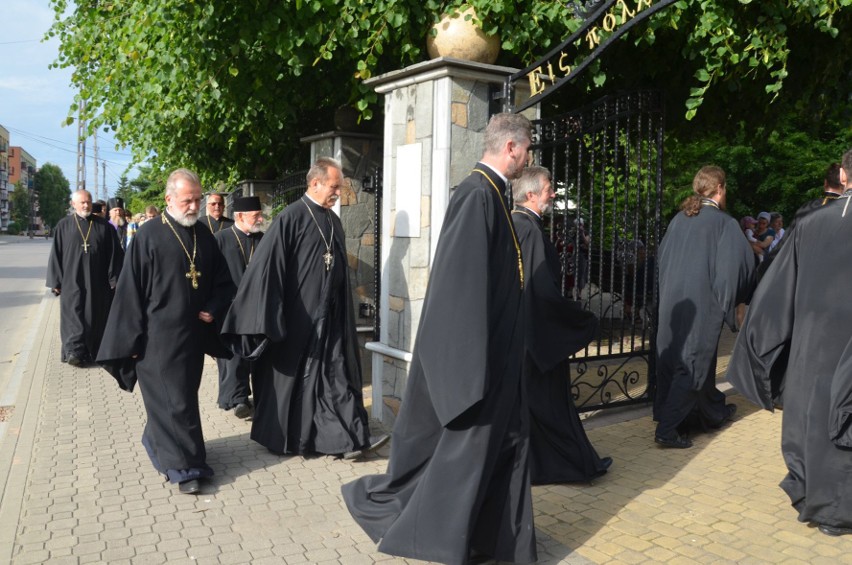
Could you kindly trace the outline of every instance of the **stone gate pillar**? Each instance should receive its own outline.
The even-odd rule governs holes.
[[[517,69],[448,58],[438,58],[370,79],[367,83],[384,96],[383,190],[381,240],[380,340],[365,345],[372,353],[373,417],[388,423],[395,418],[404,391],[430,270],[451,190],[468,175],[483,153],[483,133],[490,116],[501,109],[494,95],[501,92],[504,79]],[[533,119],[537,110],[532,108],[526,115]]]

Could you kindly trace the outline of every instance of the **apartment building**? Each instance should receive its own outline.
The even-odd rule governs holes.
[[[32,204],[32,224],[31,229],[40,231],[43,227],[39,214],[38,194],[36,190],[34,181],[37,168],[37,161],[29,153],[19,146],[10,146],[8,154],[8,163],[9,169],[7,185],[10,195],[17,183],[20,182],[22,186],[26,187],[30,194],[30,200]],[[19,226],[22,231],[27,230],[28,226]]]
[[[9,176],[9,142],[10,138],[8,130],[0,125],[0,232],[7,232],[7,227],[10,220],[10,206],[9,201],[11,185],[8,184]]]

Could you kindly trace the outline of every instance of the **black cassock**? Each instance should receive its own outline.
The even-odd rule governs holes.
[[[93,214],[84,219],[75,213],[60,220],[53,232],[54,239],[48,265],[46,285],[50,288],[61,288],[60,301],[61,311],[60,332],[62,345],[61,358],[65,362],[70,354],[81,360],[95,360],[100,345],[112,301],[113,289],[120,274],[123,258],[113,226],[103,219]]]
[[[466,562],[473,551],[504,561],[530,562],[536,559],[528,460],[528,414],[522,378],[524,328],[522,293],[517,252],[508,211],[501,201],[505,185],[498,175],[480,163],[476,170],[459,185],[452,197],[445,216],[428,285],[402,407],[394,428],[387,474],[366,476],[343,486],[343,495],[351,515],[384,553],[453,564]]]
[[[218,404],[220,408],[227,410],[233,408],[238,404],[245,403],[250,395],[250,375],[253,363],[236,355],[230,359],[218,358],[217,362],[219,373],[219,383]],[[238,287],[248,264],[254,258],[254,252],[263,236],[262,232],[246,234],[234,225],[215,233],[216,240],[228,266],[234,284]]]
[[[606,472],[606,468],[588,439],[570,394],[570,370],[568,358],[588,344],[597,334],[598,322],[595,316],[561,294],[561,272],[558,251],[543,231],[541,219],[528,209],[519,206],[512,215],[523,254],[525,278],[526,355],[524,369],[530,414],[530,468],[532,484],[547,484],[590,480]]]
[[[799,520],[848,528],[852,527],[852,353],[852,306],[848,294],[852,265],[852,247],[846,244],[852,237],[852,205],[844,219],[843,214],[849,199],[846,195],[821,207],[800,220],[793,231],[785,235],[786,243],[757,288],[731,357],[727,378],[736,389],[757,404],[769,410],[782,387],[784,401],[781,449],[789,473],[780,484],[799,513]]]
[[[235,224],[234,220],[223,215],[217,220],[211,216],[207,215],[200,217],[199,222],[205,225],[214,235],[228,229]]]
[[[654,419],[658,421],[657,436],[671,439],[679,427],[694,426],[702,429],[719,425],[727,419],[725,396],[715,385],[717,347],[723,323],[736,330],[736,305],[747,301],[753,285],[754,255],[737,222],[726,213],[710,205],[704,205],[697,216],[688,217],[682,212],[678,213],[669,225],[659,249],[659,316],[656,343],[657,367],[657,389],[654,401]]]
[[[235,290],[227,265],[212,235],[200,221],[190,228],[182,227],[165,210],[160,217],[145,222],[139,229],[127,254],[97,362],[115,377],[122,389],[132,391],[138,379],[148,419],[142,439],[155,468],[174,483],[213,475],[206,461],[198,399],[205,352],[215,357],[230,355],[219,341],[216,326],[223,318]],[[193,253],[193,232],[197,242],[195,260],[198,288],[193,288],[189,273],[189,258]],[[202,310],[214,316],[214,323],[207,324],[197,318]],[[167,218],[175,232],[165,222]]]
[[[255,251],[224,324],[223,338],[237,355],[254,361],[252,381],[255,407],[251,438],[275,453],[307,454],[311,453],[340,454],[369,446],[369,424],[363,401],[362,380],[348,278],[344,231],[337,215],[303,196],[301,200],[287,206],[275,219]],[[324,258],[327,250],[323,237],[331,243],[333,260],[327,270]]]

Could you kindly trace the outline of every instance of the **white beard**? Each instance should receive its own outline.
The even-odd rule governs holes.
[[[191,227],[197,222],[198,218],[198,212],[182,214],[170,209],[169,208],[169,212],[175,220],[177,222],[181,225],[185,227]]]
[[[87,219],[91,214],[92,213],[91,210],[90,211],[82,212],[77,212],[77,215],[84,219]]]
[[[124,219],[122,218],[116,218],[118,219],[114,220],[115,225],[119,227],[123,227],[125,224],[126,223]]]

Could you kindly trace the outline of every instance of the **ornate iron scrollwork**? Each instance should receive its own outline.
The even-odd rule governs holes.
[[[589,362],[585,360],[579,360],[576,364],[576,374],[571,383],[571,394],[578,411],[629,404],[650,400],[650,389],[646,380],[637,368],[627,368],[629,364],[639,361],[647,368],[648,359],[646,355],[636,355],[624,358],[621,363],[613,368],[605,364],[599,365],[596,372],[598,378],[590,379],[588,374]]]

